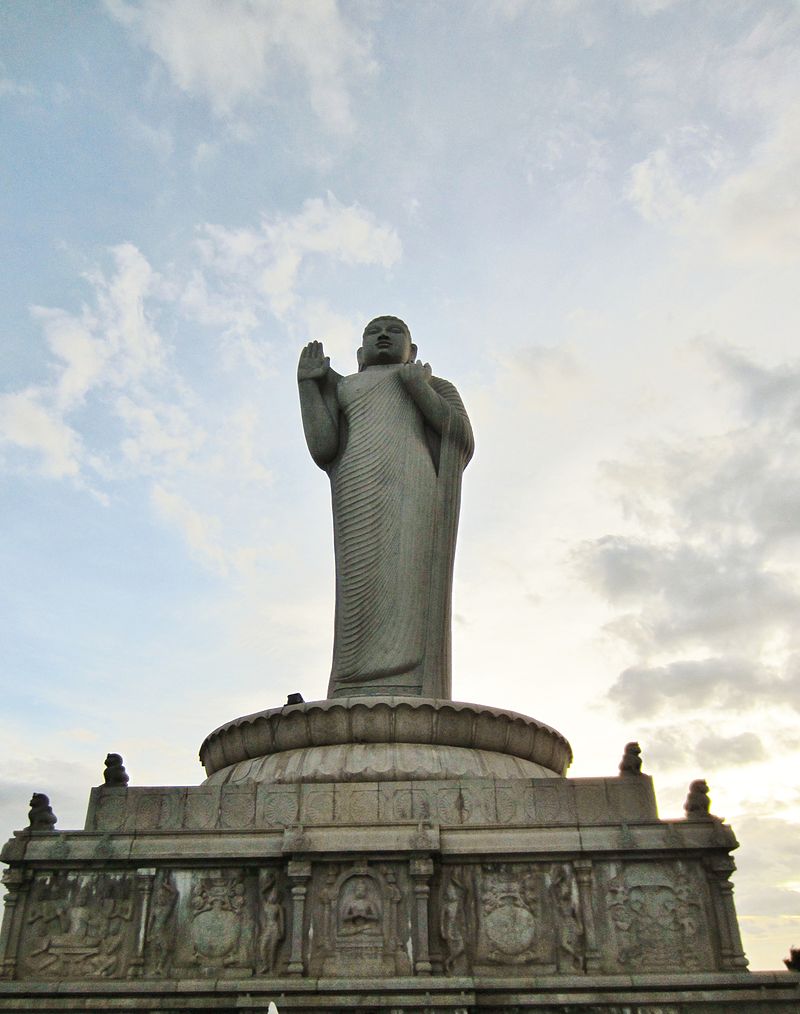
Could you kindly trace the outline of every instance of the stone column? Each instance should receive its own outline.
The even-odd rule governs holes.
[[[601,968],[601,956],[598,948],[592,901],[592,861],[588,859],[580,859],[573,862],[577,882],[581,917],[584,932],[585,968],[587,973],[599,972]]]
[[[144,971],[146,937],[149,919],[152,894],[156,873],[155,868],[136,869],[135,885],[138,898],[139,926],[136,938],[134,953],[130,964],[129,977],[133,978],[142,976]]]
[[[5,907],[0,936],[0,979],[11,979],[15,977],[22,918],[24,914],[24,901],[29,889],[31,876],[30,872],[18,867],[11,867],[4,872],[2,880],[8,891],[4,896]]]
[[[290,958],[287,970],[288,974],[302,976],[304,972],[304,956],[303,952],[304,934],[304,915],[308,881],[311,875],[311,865],[309,861],[291,860],[287,866],[287,873],[291,884],[292,902],[292,925]]]
[[[433,860],[428,857],[417,857],[410,860],[410,874],[413,882],[416,906],[416,927],[417,931],[414,949],[415,958],[414,967],[415,973],[419,975],[430,975],[432,970],[429,947],[429,912],[430,880],[433,873]]]
[[[722,970],[741,970],[747,967],[748,961],[744,953],[733,898],[733,886],[729,879],[735,868],[735,863],[730,856],[705,857],[704,863],[711,892],[720,943],[720,966]]]

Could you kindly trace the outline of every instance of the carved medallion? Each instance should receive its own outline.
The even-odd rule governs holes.
[[[203,878],[192,886],[190,904],[193,914],[190,933],[196,960],[201,964],[205,958],[214,963],[221,961],[225,964],[235,963],[237,957],[236,950],[241,938],[242,924],[241,914],[245,904],[245,889],[241,877],[228,877],[221,874]]]

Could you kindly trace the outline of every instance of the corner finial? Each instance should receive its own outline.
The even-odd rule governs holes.
[[[29,821],[28,830],[35,831],[53,832],[57,819],[50,804],[49,797],[43,793],[33,793],[30,803],[30,808],[28,816]]]
[[[104,785],[116,787],[126,787],[129,781],[129,777],[125,769],[122,756],[115,753],[109,753],[105,760],[104,781]]]
[[[625,746],[623,756],[619,765],[619,769],[620,775],[640,775],[642,766],[641,753],[642,752],[638,742],[630,742]]]

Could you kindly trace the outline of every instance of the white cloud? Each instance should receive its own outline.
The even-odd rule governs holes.
[[[344,18],[336,0],[272,0],[268,4],[251,0],[144,0],[137,4],[116,0],[105,0],[108,12],[162,61],[174,83],[185,93],[207,100],[216,116],[232,118],[240,108],[256,100],[268,100],[277,83],[298,73],[304,81],[311,109],[331,133],[347,134],[355,128],[350,97],[353,85],[375,70],[368,39]]]
[[[160,519],[178,530],[185,541],[193,558],[208,570],[222,577],[227,577],[232,574],[242,577],[252,573],[254,568],[266,553],[264,547],[248,546],[241,542],[239,533],[226,526],[222,517],[197,509],[181,494],[157,482],[152,486],[150,494],[151,503]]]
[[[151,502],[162,519],[174,525],[180,530],[188,545],[193,556],[206,566],[223,576],[228,575],[230,560],[221,542],[222,526],[219,518],[201,513],[195,509],[180,495],[157,484],[151,489]]]
[[[376,221],[373,215],[356,204],[345,206],[329,193],[325,198],[309,198],[296,215],[263,216],[260,229],[229,229],[223,226],[207,224],[200,229],[198,245],[205,267],[205,277],[195,276],[184,297],[187,310],[217,323],[225,321],[232,334],[246,333],[254,325],[253,304],[265,306],[278,318],[283,318],[296,306],[298,274],[307,260],[322,256],[346,265],[376,265],[389,268],[400,259],[402,248],[399,237],[392,227]]]
[[[153,399],[135,401],[127,395],[122,395],[115,402],[115,412],[125,425],[129,435],[121,441],[121,451],[139,475],[165,471],[171,473],[178,469],[187,467],[202,448],[206,440],[206,435],[203,430],[190,420],[185,409]]]
[[[14,97],[30,97],[38,94],[37,89],[27,83],[19,82],[7,77],[0,77],[0,99]]]
[[[42,473],[50,479],[76,478],[80,472],[82,449],[80,437],[57,412],[43,404],[41,393],[33,388],[20,392],[0,395],[0,442],[12,447],[34,452],[39,460]]]
[[[698,204],[726,164],[729,157],[722,137],[703,124],[686,125],[673,133],[643,160],[631,168],[626,196],[646,221],[653,223],[683,222],[695,212]]]
[[[163,297],[168,287],[134,246],[127,243],[110,249],[112,270],[93,269],[84,276],[91,287],[92,300],[74,314],[59,308],[31,307],[32,316],[41,324],[51,356],[51,381],[2,397],[4,441],[9,445],[38,455],[41,472],[52,479],[69,477],[84,483],[86,469],[113,472],[101,458],[84,450],[82,438],[71,418],[89,403],[98,404],[111,393],[117,421],[132,429],[122,449],[130,460],[151,461],[156,453],[176,453],[180,411],[166,404],[161,406],[158,386],[175,384],[167,369],[167,352],[153,321],[154,304],[145,304]],[[157,433],[156,418],[163,417]]]

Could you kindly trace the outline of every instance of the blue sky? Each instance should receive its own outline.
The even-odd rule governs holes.
[[[800,600],[800,369],[796,283],[800,254],[800,9],[792,2],[507,0],[433,3],[158,0],[28,4],[11,0],[0,7],[0,114],[2,118],[0,459],[3,469],[0,625],[4,662],[0,812],[5,829],[23,826],[31,791],[49,792],[62,827],[78,827],[107,750],[122,752],[135,784],[196,783],[202,775],[195,753],[206,732],[234,716],[284,702],[287,692],[324,697],[332,638],[333,570],[327,480],[306,455],[293,378],[300,345],[320,338],[339,372],[351,371],[362,325],[379,312],[404,316],[433,371],[457,384],[473,420],[478,449],[465,478],[455,594],[454,697],[522,710],[556,726],[574,745],[573,775],[614,774],[626,740],[639,738],[664,816],[679,816],[689,780],[708,777],[714,807],[739,833],[737,901],[752,966],[776,968],[800,933],[800,883],[797,872],[800,659],[796,618]]]

